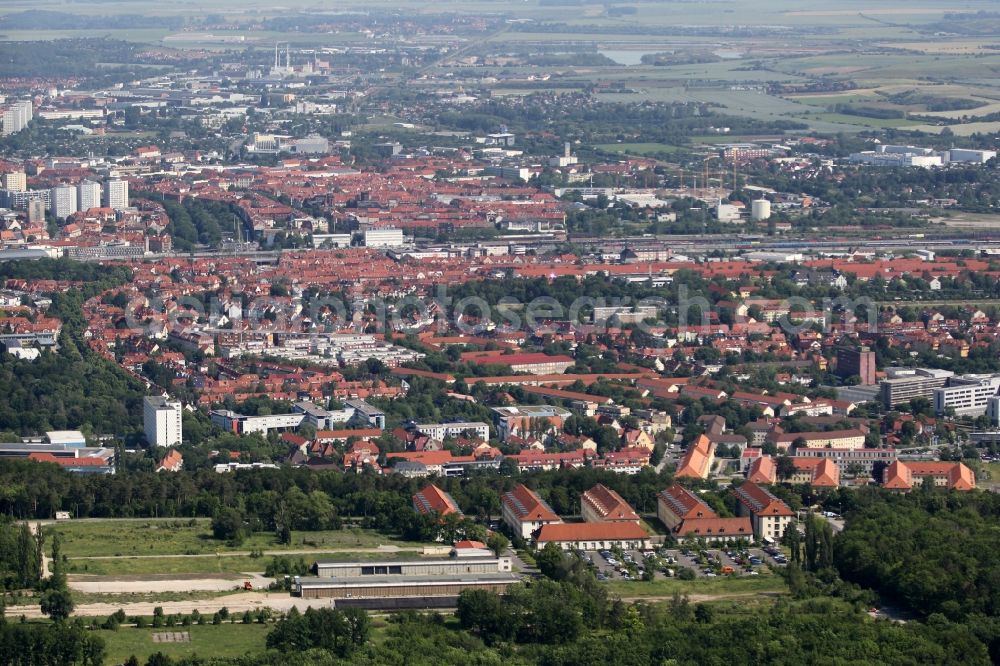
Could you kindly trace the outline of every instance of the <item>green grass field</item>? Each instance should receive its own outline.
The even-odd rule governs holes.
[[[726,576],[709,579],[701,579],[690,581],[683,581],[676,579],[664,579],[651,582],[633,581],[615,581],[607,583],[608,591],[623,598],[654,597],[668,597],[674,594],[703,595],[717,595],[721,597],[730,595],[786,593],[788,589],[781,577],[763,573],[755,577],[730,577]]]
[[[139,555],[175,555],[209,554],[230,551],[272,550],[276,551],[307,550],[330,552],[354,549],[370,549],[388,545],[417,550],[426,545],[397,540],[374,531],[355,528],[315,532],[293,532],[291,544],[279,544],[273,533],[255,533],[235,549],[212,537],[210,521],[206,519],[193,520],[179,519],[151,520],[103,520],[68,522],[45,526],[46,531],[57,532],[62,540],[62,551],[68,558]]]
[[[259,653],[265,651],[265,638],[271,627],[267,625],[222,624],[216,625],[207,624],[173,628],[143,629],[124,627],[116,631],[101,630],[97,633],[106,643],[106,664],[111,665],[122,663],[134,654],[140,663],[145,663],[152,654],[159,652],[171,658],[178,658],[195,656],[207,659],[239,656]],[[190,643],[163,643],[153,642],[153,633],[177,632],[190,631]]]
[[[210,574],[234,577],[234,586],[241,573],[263,573],[272,556],[254,557],[243,555],[221,555],[192,557],[176,556],[130,557],[126,556],[108,559],[69,558],[68,573],[101,576],[134,576],[158,574]],[[354,560],[411,558],[420,556],[417,551],[401,551],[388,554],[373,552],[351,553],[317,551],[307,555],[292,555],[293,559],[301,556],[308,564],[319,559],[334,560]]]
[[[599,144],[594,146],[594,149],[625,154],[642,155],[654,155],[658,153],[673,153],[683,150],[683,147],[662,143],[611,143],[607,144]]]

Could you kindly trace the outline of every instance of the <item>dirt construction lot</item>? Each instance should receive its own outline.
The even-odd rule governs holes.
[[[188,577],[175,575],[130,577],[126,576],[114,578],[95,576],[74,575],[68,578],[68,585],[73,590],[86,593],[109,594],[186,592],[201,591],[230,591],[249,580],[255,589],[269,585],[273,579],[255,575],[212,577]]]

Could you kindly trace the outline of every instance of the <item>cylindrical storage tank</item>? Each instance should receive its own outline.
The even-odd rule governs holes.
[[[766,199],[761,199],[752,201],[752,219],[755,221],[761,221],[769,219],[771,215],[771,202]]]

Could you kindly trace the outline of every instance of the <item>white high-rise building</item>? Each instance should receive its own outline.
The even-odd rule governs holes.
[[[2,118],[3,122],[2,131],[2,135],[7,136],[17,133],[26,128],[33,116],[32,101],[19,101],[10,105],[4,113]]]
[[[78,185],[78,198],[80,211],[86,211],[92,208],[99,208],[101,204],[102,189],[100,184],[96,182],[88,180],[83,180]]]
[[[179,445],[182,441],[182,407],[180,402],[161,396],[147,396],[144,400],[143,412],[145,437],[150,445],[161,447]]]
[[[76,186],[64,184],[52,189],[51,192],[51,205],[53,213],[57,218],[65,218],[77,212],[77,205],[78,201],[77,190]]]
[[[5,173],[3,176],[3,189],[16,192],[25,192],[27,188],[26,174],[22,171],[18,172]]]
[[[129,208],[129,200],[128,181],[116,179],[106,181],[104,194],[105,206],[113,209],[117,211]]]

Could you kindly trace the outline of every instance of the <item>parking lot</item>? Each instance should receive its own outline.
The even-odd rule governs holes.
[[[735,548],[713,548],[702,550],[680,547],[643,551],[631,550],[615,553],[608,551],[587,551],[581,554],[594,568],[599,580],[642,580],[647,571],[652,571],[654,579],[673,577],[686,577],[705,578],[723,575],[744,576],[759,575],[761,568],[767,565],[783,566],[787,562],[780,551],[770,547],[762,548],[754,547],[741,551]]]

